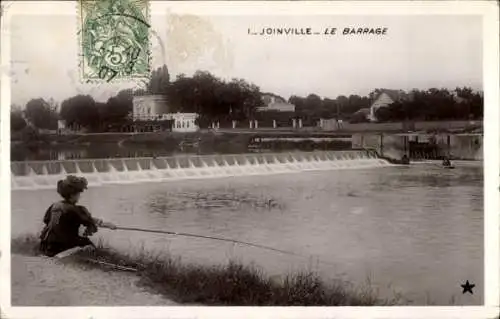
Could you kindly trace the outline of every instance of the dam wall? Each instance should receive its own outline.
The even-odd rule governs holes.
[[[226,155],[181,156],[150,158],[118,158],[52,161],[11,162],[11,190],[54,188],[58,180],[69,174],[73,174],[86,177],[90,185],[117,184],[148,182],[158,182],[171,180],[195,179],[255,175],[262,175],[324,170],[373,168],[391,165],[386,160],[379,158],[376,152],[368,150],[350,150],[346,151],[326,151],[282,153],[269,153]]]

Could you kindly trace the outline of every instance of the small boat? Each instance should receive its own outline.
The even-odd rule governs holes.
[[[449,160],[445,159],[442,163],[442,167],[446,169],[452,169],[456,168],[454,166]]]
[[[179,148],[180,146],[181,150],[187,148],[198,148],[200,145],[200,141],[198,140],[194,141],[190,141],[184,140],[179,143]]]

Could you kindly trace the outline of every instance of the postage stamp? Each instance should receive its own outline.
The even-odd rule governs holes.
[[[149,34],[150,22],[149,2],[145,0],[103,0],[95,1],[79,0],[79,28],[80,32],[79,43],[81,60],[80,69],[83,81],[90,82],[108,82],[123,79],[139,79],[146,78],[150,71],[150,38]]]

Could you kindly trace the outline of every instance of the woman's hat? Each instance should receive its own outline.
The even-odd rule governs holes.
[[[84,177],[78,177],[73,175],[69,175],[63,180],[59,180],[57,184],[57,191],[61,196],[65,198],[84,191],[88,185],[87,179]]]

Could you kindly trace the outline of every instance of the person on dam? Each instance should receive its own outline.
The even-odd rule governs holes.
[[[403,164],[407,165],[411,162],[410,161],[407,155],[405,153],[401,159],[401,164]]]
[[[443,167],[450,167],[452,166],[451,161],[447,158],[449,157],[444,157],[442,164]]]
[[[107,223],[99,219],[92,217],[86,207],[77,205],[81,194],[87,188],[88,182],[84,177],[80,177],[69,175],[63,180],[59,180],[57,184],[57,192],[62,198],[62,200],[52,204],[45,213],[43,220],[45,226],[42,231],[40,237],[40,249],[43,254],[52,257],[62,252],[75,247],[84,247],[89,245],[95,247],[91,240],[87,237],[97,232],[99,227],[116,229],[115,225],[111,223]],[[78,235],[81,224],[86,228],[83,236]]]

